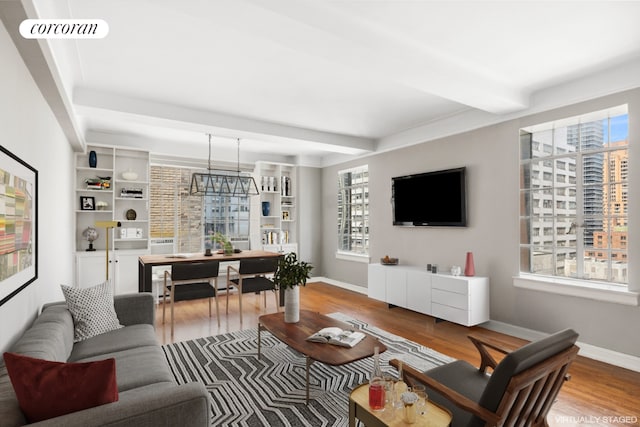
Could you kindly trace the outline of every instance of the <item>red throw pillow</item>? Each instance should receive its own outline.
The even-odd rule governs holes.
[[[92,362],[74,363],[54,362],[6,352],[4,358],[8,373],[20,406],[27,419],[31,423],[104,404],[117,401],[118,397],[115,362],[114,358]]]

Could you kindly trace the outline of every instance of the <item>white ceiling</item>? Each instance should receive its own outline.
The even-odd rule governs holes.
[[[241,138],[242,159],[284,160],[320,166],[351,157],[416,143],[459,130],[640,85],[640,2],[590,1],[374,1],[358,0],[31,0],[38,18],[101,18],[109,24],[109,36],[99,40],[50,40],[49,44],[62,87],[70,99],[82,135],[87,142],[140,145],[168,155],[207,157],[207,133],[214,134],[214,157],[236,158],[236,138]]]

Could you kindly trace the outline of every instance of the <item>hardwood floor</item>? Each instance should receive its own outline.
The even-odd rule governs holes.
[[[475,349],[467,337],[470,333],[499,339],[513,346],[523,345],[526,341],[478,327],[468,328],[447,322],[435,322],[434,318],[400,308],[389,309],[385,303],[370,299],[364,295],[322,283],[310,283],[301,289],[301,308],[325,313],[341,312],[411,340],[458,359],[463,359],[477,366],[479,358]],[[640,373],[617,367],[580,356],[570,369],[571,380],[564,385],[548,419],[550,426],[636,426],[640,425]],[[243,325],[239,322],[237,294],[229,296],[229,315],[225,314],[226,295],[222,294],[219,298],[221,325],[217,325],[214,303],[212,318],[209,317],[207,300],[176,302],[175,311],[176,316],[174,337],[170,335],[169,311],[167,306],[167,323],[162,325],[162,304],[157,309],[157,335],[162,344],[246,329],[257,328],[257,319],[260,314],[276,312],[274,298],[268,294],[266,310],[262,298],[251,294],[243,294]]]

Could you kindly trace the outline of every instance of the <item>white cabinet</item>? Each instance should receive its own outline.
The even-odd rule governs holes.
[[[407,307],[407,270],[402,268],[395,268],[398,266],[382,266],[385,267],[386,277],[386,301],[390,304],[402,307]]]
[[[369,264],[368,269],[368,297],[378,300],[386,302],[386,269],[387,267],[380,264]]]
[[[82,288],[86,288],[94,286],[104,282],[106,278],[106,260],[104,251],[77,253],[75,258],[76,262],[76,287]]]
[[[380,264],[369,264],[368,269],[368,297],[386,302],[393,305],[406,308],[426,314],[430,314],[431,303],[430,298],[430,274],[423,270],[417,267],[401,266],[388,266]]]
[[[452,276],[447,274],[433,274],[421,268],[408,266],[385,266],[381,264],[370,264],[368,268],[368,296],[372,298],[438,318],[467,326],[479,324],[489,320],[489,279],[481,277]]]
[[[296,186],[296,166],[289,164],[262,162],[256,162],[254,176],[260,192],[260,220],[259,224],[260,236],[259,240],[265,250],[272,250],[265,247],[274,245],[279,247],[278,251],[289,252],[292,247],[287,245],[297,243]]]
[[[414,311],[427,314],[431,312],[431,279],[432,275],[428,271],[420,269],[412,269],[407,272],[407,308]]]
[[[481,277],[469,277],[455,276],[433,275],[432,282],[432,315],[436,317],[467,326],[476,325],[490,320],[489,305],[489,279]]]
[[[138,291],[138,265],[139,251],[111,251],[110,249],[108,264],[105,251],[85,252],[78,252],[76,255],[76,286],[82,288],[87,288],[105,282],[108,268],[109,279],[114,286],[114,294],[134,293]]]
[[[139,286],[138,281],[138,264],[139,254],[136,252],[117,252],[114,266],[115,294],[119,294],[134,293],[138,292]]]

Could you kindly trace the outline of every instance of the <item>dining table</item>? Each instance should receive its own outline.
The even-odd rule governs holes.
[[[206,255],[202,253],[157,254],[145,255],[140,256],[138,266],[139,292],[152,292],[153,289],[152,284],[152,270],[154,266],[169,266],[181,263],[193,263],[213,261],[228,262],[239,261],[243,259],[273,257],[281,257],[282,253],[260,250],[243,250],[229,254],[214,252],[210,255]]]

